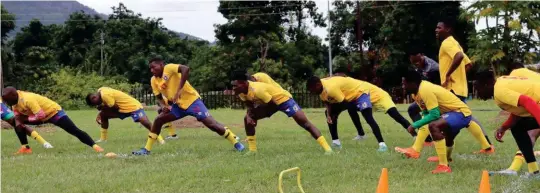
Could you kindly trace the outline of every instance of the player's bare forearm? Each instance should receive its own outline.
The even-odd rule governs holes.
[[[446,77],[450,77],[451,75],[457,68],[461,63],[464,57],[463,53],[462,52],[458,52],[453,58],[453,60],[449,70],[448,71],[446,75]]]
[[[157,101],[159,106],[162,107],[166,107],[168,104],[163,100],[163,96],[160,94],[155,96],[156,97],[156,101]]]
[[[182,89],[186,81],[188,80],[189,76],[190,68],[187,66],[183,65],[179,65],[179,67],[178,72],[182,75],[180,81],[179,87],[177,91],[178,92]]]

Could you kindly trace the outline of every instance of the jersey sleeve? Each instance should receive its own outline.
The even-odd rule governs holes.
[[[113,96],[112,95],[112,94],[105,92],[101,91],[101,98],[103,102],[104,104],[105,102],[105,105],[109,107],[113,107],[115,105],[115,101]]]
[[[441,49],[442,52],[448,54],[451,58],[455,58],[454,57],[457,53],[462,52],[462,51],[459,46],[460,45],[450,42],[447,41],[442,44],[440,49]]]
[[[155,96],[158,96],[160,93],[158,84],[154,77],[152,77],[151,81],[151,85],[152,91]]]
[[[259,99],[265,103],[269,103],[271,101],[272,97],[266,90],[262,89],[256,89],[255,92],[255,97]]]
[[[179,65],[177,64],[166,64],[163,71],[163,77],[162,77],[165,82],[168,82],[171,77],[176,76],[178,75],[178,71]]]
[[[519,98],[521,94],[517,92],[507,88],[496,88],[494,92],[494,95],[497,101],[501,102],[501,103],[515,107],[518,107]]]

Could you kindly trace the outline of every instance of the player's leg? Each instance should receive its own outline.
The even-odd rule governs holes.
[[[472,121],[467,128],[468,130],[480,144],[482,149],[481,151],[477,152],[478,153],[490,154],[494,153],[494,149],[484,129],[479,121],[473,116]],[[466,103],[467,97],[457,95],[452,91],[459,99],[465,103]]]
[[[168,132],[168,136],[166,138],[167,140],[174,139],[178,139],[178,134],[177,136],[176,131],[172,124],[172,122],[168,122],[170,123],[166,123],[164,127]],[[162,110],[161,108],[158,108],[158,114],[161,114]]]
[[[402,126],[405,130],[410,126],[410,122],[405,119],[398,111],[396,107],[390,107],[386,112],[386,113]],[[410,135],[413,137],[416,137],[417,134],[415,133]]]
[[[226,139],[232,144],[233,144],[235,149],[239,151],[244,151],[244,145],[239,142],[235,134],[229,129],[220,123],[215,120],[210,114],[203,102],[199,99],[193,102],[188,109],[183,112],[186,114],[195,117],[199,121],[205,125],[206,127],[215,132]],[[182,114],[180,109],[177,105],[173,105],[172,112],[178,115]]]
[[[349,115],[357,131],[357,136],[352,140],[362,140],[366,138],[365,133],[361,124],[360,117],[356,108],[354,105],[351,105],[345,104],[345,106],[347,109]]]
[[[414,102],[410,104],[407,111],[409,116],[413,122],[420,120],[422,117],[420,113],[421,113],[421,109],[416,102]],[[423,135],[426,133],[424,132],[421,136],[420,131],[417,134],[417,138],[423,139],[417,145],[416,142],[417,141],[415,138],[415,144],[412,146],[419,146],[423,145],[421,143],[422,141],[426,142],[426,145],[430,146],[432,141],[433,141],[430,135]],[[426,128],[425,131],[428,131],[428,128]]]
[[[527,131],[538,128],[538,124],[534,120],[533,118],[522,118],[517,122],[522,124],[516,124],[511,130],[514,138],[519,148],[522,153],[526,163],[527,163],[528,169],[530,174],[540,174],[539,167],[538,169],[538,164],[534,155],[533,147],[533,143]]]
[[[148,155],[152,149],[153,145],[158,139],[158,137],[164,124],[180,119],[186,115],[179,112],[176,114],[173,113],[174,110],[179,111],[176,109],[174,109],[175,104],[171,110],[171,112],[163,112],[157,116],[153,123],[151,127],[145,147],[144,147],[137,151],[133,151],[132,154],[135,155]],[[179,107],[175,107],[178,108],[179,110]]]
[[[277,105],[270,103],[271,104],[261,105],[253,108],[248,112],[246,112],[246,116],[244,118],[244,125],[247,138],[248,146],[248,148],[250,152],[257,152],[256,133],[256,128],[258,121],[258,120],[270,117],[272,115],[276,112],[278,111]],[[249,116],[252,120],[248,121],[247,117]]]
[[[375,120],[373,116],[372,108],[365,108],[361,110],[362,115],[368,124],[371,128],[373,133],[378,141],[379,147],[378,151],[387,151],[387,146],[384,141],[380,128],[378,124]]]
[[[296,122],[299,125],[311,134],[311,135],[319,144],[324,150],[326,152],[331,152],[332,150],[330,146],[328,144],[325,138],[321,134],[319,130],[308,120],[304,112],[298,107],[297,107],[298,109],[294,115],[292,115],[293,118]],[[294,105],[297,106],[296,104]]]
[[[42,145],[45,149],[53,148],[53,146],[48,142],[36,131],[24,124],[19,124],[21,125],[16,126],[15,122],[15,118],[13,118],[9,120],[6,121],[15,128],[15,131],[21,143],[27,144],[27,137],[25,136],[29,136],[35,140]]]
[[[138,122],[142,125],[149,131],[151,131],[152,127],[152,124],[145,113],[144,109],[140,109],[131,113],[131,116],[134,122]],[[157,139],[160,144],[165,144],[165,142],[164,138],[160,135],[159,134]]]
[[[339,115],[343,110],[343,105],[339,104],[330,104],[331,106],[331,115],[328,115],[328,113],[326,109],[325,111],[325,115],[326,117],[330,116],[332,123],[329,123],[327,122],[329,130],[331,135],[332,141],[332,146],[336,148],[341,148],[341,143],[339,139],[338,130],[337,132],[338,120]]]
[[[451,171],[450,167],[448,165],[447,154],[446,137],[443,132],[447,131],[448,126],[449,127],[448,123],[445,119],[441,118],[435,121],[434,121],[429,124],[429,129],[435,145],[435,149],[438,157],[438,165],[436,169],[432,171],[433,174],[440,173],[450,173]]]
[[[95,144],[95,143],[91,137],[85,132],[79,129],[65,113],[63,110],[59,110],[57,114],[47,121],[61,128],[70,134],[76,137],[83,143],[91,147],[96,151],[98,152],[102,152],[104,151],[99,145]]]
[[[526,163],[526,162],[521,151],[517,151],[510,166],[506,169],[498,171],[490,171],[490,175],[498,174],[501,175],[517,175],[517,172],[520,171],[524,163]],[[533,144],[534,145],[540,135],[540,129],[533,129],[535,130],[530,130],[529,129],[528,134]],[[535,152],[535,156],[538,156],[536,154]],[[520,126],[516,127],[519,128],[519,127]]]
[[[120,118],[120,116],[119,112],[115,112],[107,109],[102,109],[104,110],[99,111],[98,118],[100,121],[100,127],[101,125],[100,134],[100,139],[96,141],[96,143],[105,142],[108,138],[109,119],[118,118]]]

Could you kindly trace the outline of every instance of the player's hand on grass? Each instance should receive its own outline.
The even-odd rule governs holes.
[[[503,143],[501,142],[505,142],[502,139],[506,131],[505,129],[501,128],[500,128],[496,130],[495,133],[495,139],[500,142]]]

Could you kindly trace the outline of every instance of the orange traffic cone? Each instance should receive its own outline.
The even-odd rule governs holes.
[[[482,174],[482,176],[479,189],[479,193],[489,193],[491,192],[490,187],[489,179],[489,175],[487,170],[484,170]]]
[[[383,168],[381,174],[379,182],[376,193],[388,193],[389,191],[388,176],[388,172],[387,168]]]

